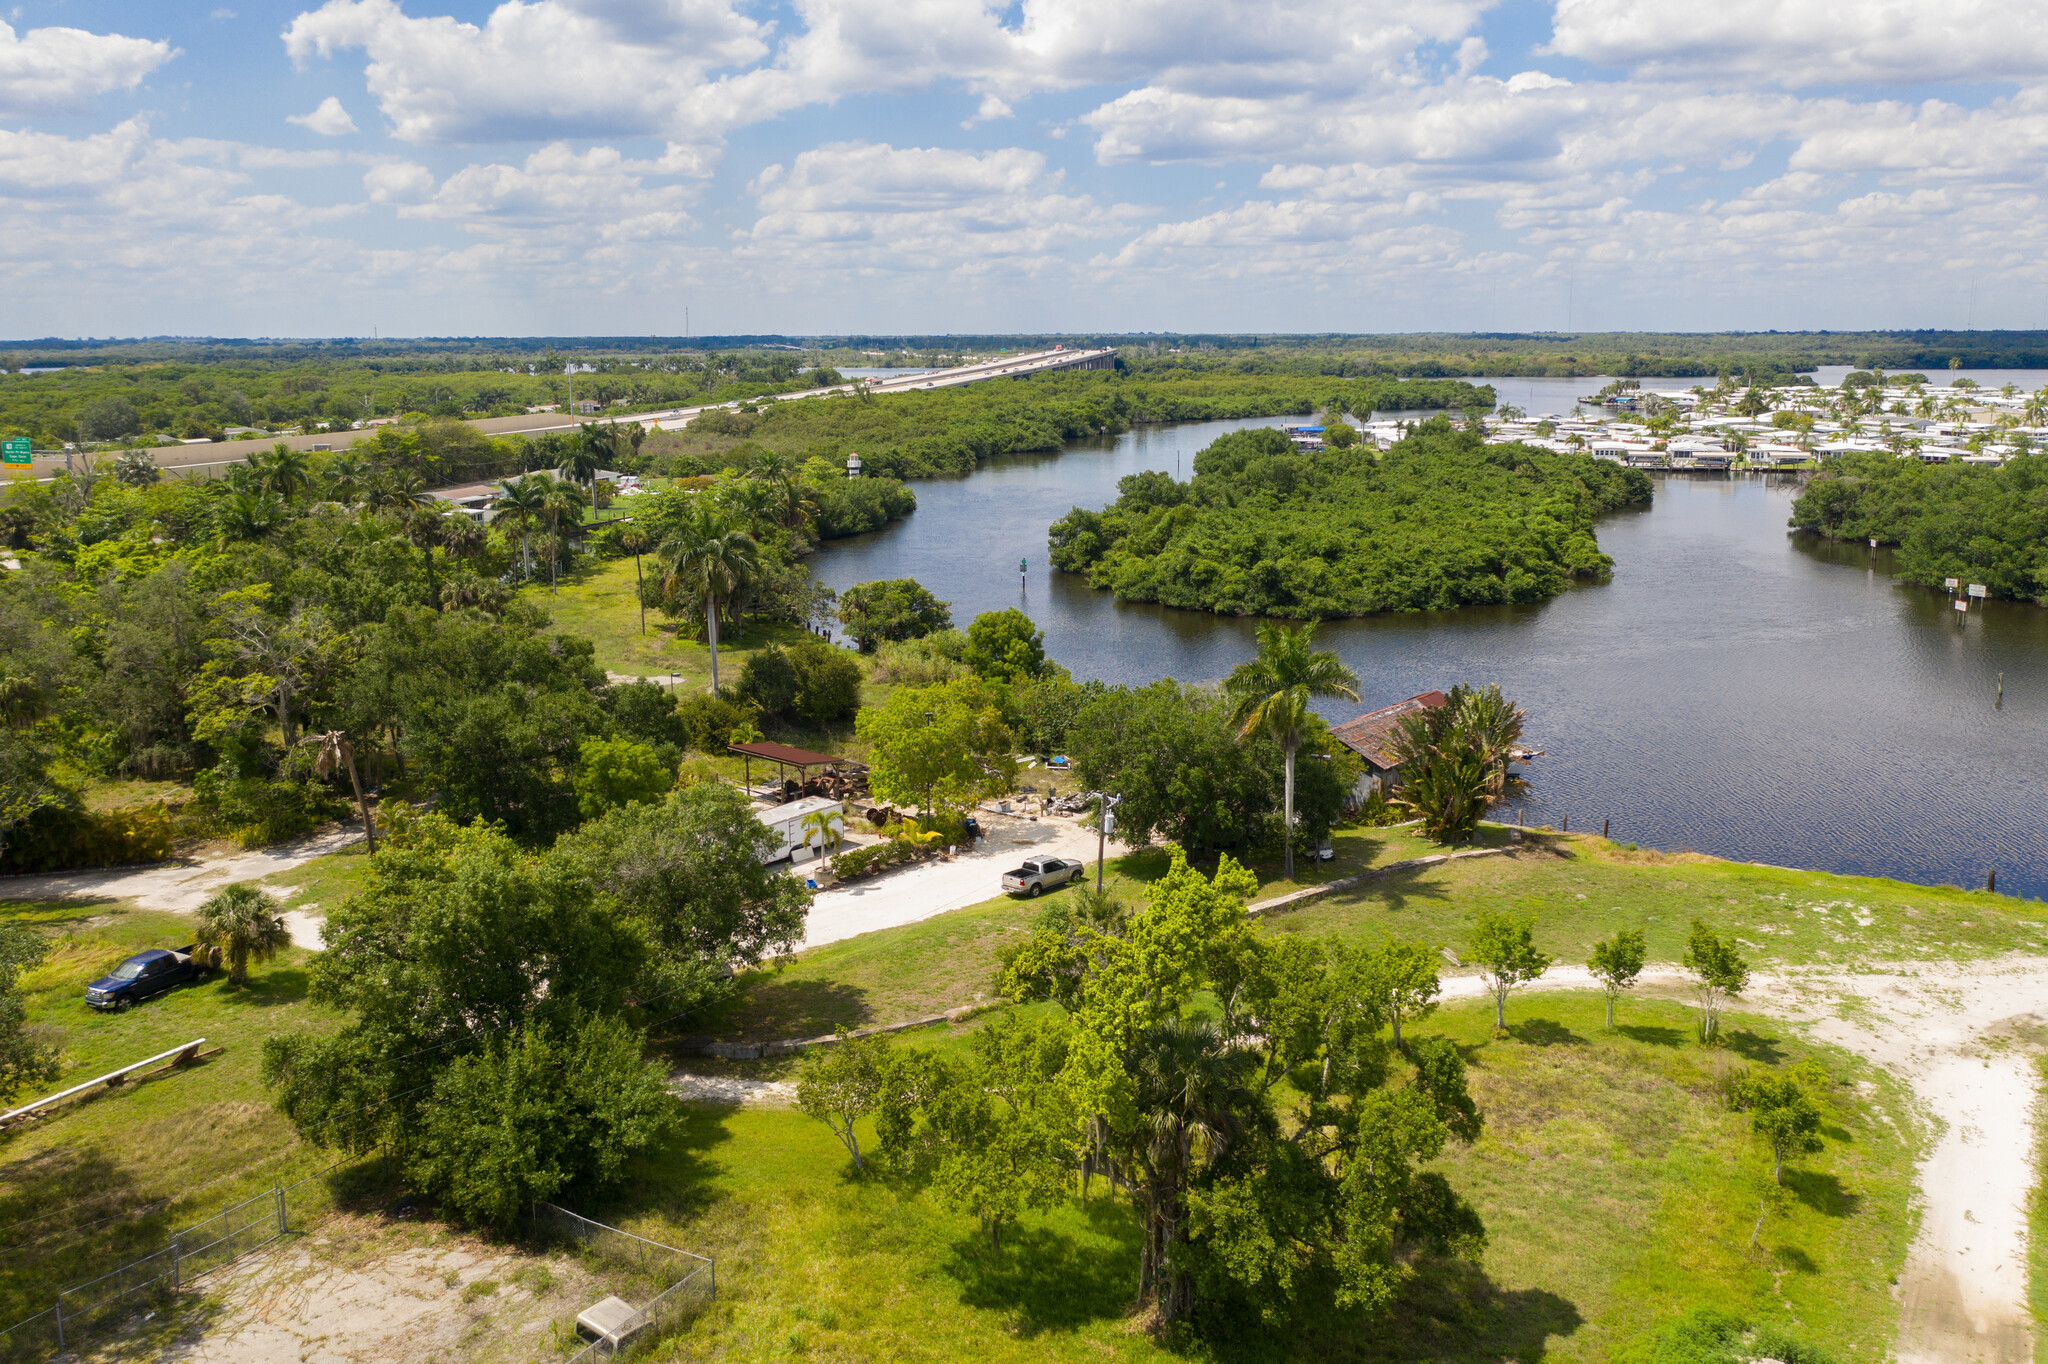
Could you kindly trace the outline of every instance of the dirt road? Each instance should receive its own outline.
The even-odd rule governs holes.
[[[2048,958],[2010,957],[1979,963],[1902,963],[1852,975],[1790,973],[1755,977],[1738,1007],[1802,1023],[1815,1038],[1851,1051],[1902,1079],[1942,1130],[1917,1171],[1919,1227],[1900,1278],[1901,1312],[1896,1347],[1898,1364],[2031,1364],[2035,1354],[2029,1301],[2026,1202],[2033,1183],[2034,1110],[2041,1085],[2031,1053],[2048,1032]],[[1585,968],[1558,967],[1531,989],[1597,988]],[[1673,968],[1645,972],[1643,987],[1658,993],[1685,993],[1688,977]],[[1447,977],[1445,995],[1465,999],[1486,994],[1476,976]]]
[[[207,858],[178,860],[148,867],[67,872],[0,878],[0,900],[83,898],[130,899],[142,908],[189,913],[216,890],[230,882],[252,880],[290,869],[361,840],[362,830],[344,826],[273,847]]]

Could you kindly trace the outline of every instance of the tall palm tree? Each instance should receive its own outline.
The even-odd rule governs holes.
[[[370,479],[370,470],[364,462],[353,455],[344,453],[333,456],[327,463],[325,469],[326,486],[330,497],[345,507],[351,507],[362,494]]]
[[[509,522],[518,528],[521,538],[523,576],[531,578],[530,531],[542,514],[549,488],[549,479],[533,474],[526,474],[517,479],[502,480],[497,487],[497,519],[502,522]]]
[[[276,495],[268,492],[234,492],[221,502],[214,513],[217,542],[222,546],[234,541],[267,539],[288,520],[286,508]]]
[[[421,550],[429,583],[429,600],[440,610],[440,593],[434,569],[433,547],[443,539],[442,523],[446,515],[437,508],[422,505],[414,508],[406,517],[403,528],[405,536]]]
[[[225,885],[197,908],[198,942],[220,947],[230,962],[230,984],[239,987],[247,984],[249,959],[268,961],[291,941],[279,913],[280,905],[269,893],[249,881]]]
[[[145,486],[159,482],[162,471],[149,451],[140,449],[130,449],[113,459],[113,472],[116,479],[122,483],[131,486]]]
[[[260,452],[250,457],[249,465],[256,470],[263,487],[288,502],[312,485],[313,477],[308,455],[279,441],[270,452]]]
[[[1262,728],[1281,745],[1284,755],[1284,819],[1285,875],[1292,878],[1296,755],[1312,698],[1358,699],[1357,678],[1332,652],[1313,649],[1314,622],[1295,627],[1267,620],[1257,628],[1258,657],[1236,668],[1225,682],[1225,692],[1234,699],[1242,736]]]
[[[650,538],[644,528],[636,523],[628,523],[620,533],[619,542],[621,547],[634,555],[636,574],[636,599],[639,603],[640,633],[645,636],[645,598],[640,555],[650,546]]]
[[[366,501],[373,510],[392,513],[402,521],[410,515],[412,509],[432,501],[418,472],[410,469],[387,468],[377,472],[371,481]]]
[[[556,593],[556,575],[563,537],[562,522],[565,517],[571,518],[571,524],[580,528],[582,509],[587,502],[583,494],[574,484],[557,480],[549,487],[543,500],[541,510],[549,518],[551,538],[550,556],[550,594]]]
[[[374,854],[376,850],[374,827],[361,784],[353,746],[344,731],[334,730],[307,737],[303,742],[317,742],[320,746],[314,764],[315,772],[323,778],[345,768],[349,774],[363,824],[369,852]]]
[[[581,423],[573,443],[564,454],[556,472],[564,479],[585,487],[592,484],[599,469],[616,462],[617,444],[613,428],[591,423]]]
[[[704,601],[714,695],[719,691],[718,651],[718,622],[722,603],[759,573],[758,545],[748,533],[699,497],[679,525],[662,544],[657,554],[665,565],[663,592],[701,594]]]

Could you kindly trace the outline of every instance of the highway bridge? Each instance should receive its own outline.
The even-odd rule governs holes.
[[[968,365],[747,399],[754,404],[856,393],[893,394],[957,386],[997,378],[1020,377],[1056,371],[1114,368],[1114,349],[1055,349],[997,358]],[[281,443],[299,450],[339,450],[375,435],[377,427],[324,434],[271,436],[223,442],[210,442],[152,447],[149,452],[163,470],[189,477],[220,477],[225,470]],[[571,430],[586,421],[609,424],[637,423],[649,429],[677,430],[707,411],[736,409],[737,401],[639,412],[608,410],[586,416],[545,411],[509,417],[471,419],[468,423],[488,436],[532,435]],[[68,467],[65,453],[36,452],[32,468],[39,481],[46,481]],[[92,457],[109,459],[115,451],[104,451]]]

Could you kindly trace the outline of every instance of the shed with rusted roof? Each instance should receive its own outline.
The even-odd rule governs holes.
[[[1375,788],[1385,790],[1398,772],[1398,761],[1393,750],[1393,743],[1402,717],[1446,704],[1448,699],[1444,691],[1432,690],[1331,727],[1332,735],[1361,758],[1365,771],[1353,793],[1355,799],[1362,800]]]

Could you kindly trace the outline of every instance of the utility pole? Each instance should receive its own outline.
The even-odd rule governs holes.
[[[1106,837],[1113,820],[1112,810],[1121,798],[1112,798],[1105,792],[1098,792],[1098,851],[1097,886],[1098,896],[1102,893],[1104,885],[1104,861],[1106,854]]]

